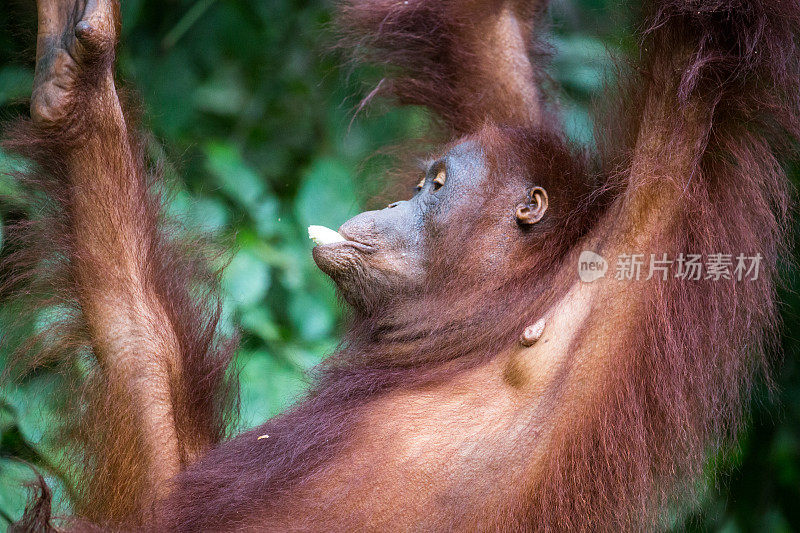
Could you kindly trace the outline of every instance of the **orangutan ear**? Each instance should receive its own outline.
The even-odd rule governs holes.
[[[536,223],[542,219],[548,207],[548,195],[544,188],[540,187],[534,187],[528,191],[527,198],[525,202],[518,205],[515,212],[517,223],[521,225],[528,225]]]

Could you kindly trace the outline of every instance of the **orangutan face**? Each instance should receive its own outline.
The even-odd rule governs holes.
[[[547,209],[547,197],[542,188],[536,188],[542,193],[531,196],[524,185],[495,187],[492,183],[481,146],[473,141],[465,141],[429,164],[411,199],[393,203],[384,209],[364,212],[345,222],[337,232],[320,226],[310,226],[309,235],[317,245],[313,250],[313,257],[320,269],[332,278],[344,299],[357,310],[368,311],[386,300],[421,289],[428,273],[430,252],[437,239],[452,237],[470,238],[471,228],[486,227],[486,221],[491,220],[496,231],[481,231],[480,239],[486,242],[477,257],[471,257],[478,264],[487,265],[497,262],[497,256],[508,252],[507,242],[526,225],[538,221]],[[487,203],[486,196],[499,191],[509,197]],[[452,231],[452,226],[459,226],[459,231]]]

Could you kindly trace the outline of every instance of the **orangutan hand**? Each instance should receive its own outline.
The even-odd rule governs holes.
[[[120,25],[119,0],[37,0],[38,18],[37,57],[31,105],[31,115],[34,121],[42,125],[65,125],[73,114],[82,112],[78,107],[79,101],[90,102],[94,99],[103,99],[103,91],[114,93],[112,71]]]

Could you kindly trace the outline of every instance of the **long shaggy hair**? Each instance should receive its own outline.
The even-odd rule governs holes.
[[[536,93],[528,103],[535,109],[544,104],[544,94],[537,89],[550,80],[544,69],[550,53],[549,45],[542,38],[547,2],[529,1],[499,2],[481,0],[473,1],[444,0],[439,2],[416,0],[397,2],[393,0],[342,1],[337,18],[337,26],[341,31],[341,46],[349,51],[357,61],[381,65],[387,72],[362,103],[361,108],[375,97],[389,96],[400,105],[423,105],[430,109],[450,132],[459,135],[475,133],[489,119],[497,123],[518,126],[530,121],[530,115],[520,110],[519,97],[505,87],[504,72],[492,68],[502,57],[517,51],[488,49],[498,44],[487,42],[486,24],[502,18],[501,11],[510,7],[521,27],[503,28],[528,37],[520,51],[532,59],[528,82]],[[539,118],[547,122],[555,121],[555,116],[547,112]],[[489,64],[481,61],[490,57]]]
[[[3,304],[16,311],[14,321],[1,337],[5,348],[14,348],[4,379],[20,378],[43,367],[55,368],[60,375],[58,398],[64,414],[62,426],[53,432],[67,453],[62,465],[69,479],[82,480],[70,489],[77,512],[90,516],[122,486],[133,493],[143,490],[136,481],[147,478],[140,461],[143,445],[130,438],[137,415],[123,403],[110,401],[119,385],[109,381],[95,355],[80,298],[85,291],[78,282],[75,264],[77,250],[73,228],[72,198],[81,192],[70,182],[65,155],[90,132],[77,120],[64,129],[47,128],[22,119],[6,129],[3,148],[28,160],[26,166],[12,176],[27,194],[26,203],[30,216],[8,227],[0,271],[0,297]],[[147,245],[146,257],[142,258],[148,282],[162,301],[180,347],[181,376],[172,383],[175,425],[180,439],[182,459],[188,462],[194,450],[217,444],[227,435],[238,407],[238,386],[230,367],[235,345],[217,333],[220,314],[219,273],[209,268],[208,244],[199,237],[193,240],[172,221],[165,220],[162,206],[166,192],[159,167],[147,164],[143,143],[131,133],[129,139],[137,172],[122,178],[131,181],[130,189],[141,194],[137,224]],[[30,339],[15,339],[13,334],[30,331],[30,323],[45,323]],[[129,508],[115,509],[116,516],[138,514],[134,504]],[[150,496],[146,494],[130,495],[131,503]],[[97,460],[100,456],[112,458],[112,465]],[[49,514],[40,513],[41,524],[48,521]],[[135,124],[135,117],[127,116],[128,124]],[[126,472],[123,480],[117,475]]]
[[[692,485],[715,450],[732,443],[742,424],[754,379],[767,374],[775,347],[777,263],[785,248],[790,198],[782,165],[793,155],[800,128],[799,60],[796,41],[800,9],[794,2],[656,2],[649,8],[637,72],[620,91],[623,97],[597,157],[604,170],[594,181],[586,179],[585,167],[552,135],[488,128],[477,134],[495,161],[510,152],[519,168],[554,178],[560,172],[571,183],[587,182],[594,189],[576,199],[553,232],[551,253],[530,255],[538,261],[482,285],[468,271],[438,268],[426,296],[385,308],[381,314],[355,321],[341,349],[324,364],[309,398],[284,415],[218,449],[180,477],[172,499],[164,506],[168,526],[188,529],[236,524],[257,497],[268,510],[329,460],[372,401],[393,390],[446,379],[513,346],[522,328],[536,319],[574,283],[567,251],[595,226],[599,235],[611,232],[619,214],[608,206],[620,206],[638,191],[652,188],[674,196],[675,209],[640,254],[760,254],[763,258],[758,280],[647,280],[633,322],[619,331],[616,354],[605,354],[611,369],[595,386],[595,400],[575,425],[547,450],[541,475],[520,489],[508,515],[488,517],[483,525],[500,524],[526,530],[637,530],[661,522],[665,508],[693,500]],[[457,84],[448,83],[455,45],[445,31],[442,39],[429,38],[429,28],[441,28],[447,3],[412,1],[402,3],[362,2],[348,4],[345,13],[373,46],[370,53],[400,69],[389,87],[400,103],[426,104],[449,123],[477,129],[475,119],[451,98]],[[688,172],[680,175],[647,175],[630,170],[643,148],[636,143],[647,129],[661,135],[652,157],[689,154]],[[434,260],[449,268],[470,255],[469,240],[455,231],[437,246]],[[419,14],[421,34],[395,21]],[[643,113],[649,99],[657,98],[667,114]],[[253,444],[260,433],[271,435],[268,443]],[[455,529],[469,528],[467,523],[452,523]]]
[[[545,448],[536,477],[514,487],[512,500],[475,518],[472,508],[457,512],[441,529],[578,530],[641,530],[664,524],[664,510],[693,498],[692,485],[713,453],[733,440],[741,428],[754,380],[768,372],[776,338],[778,262],[786,244],[789,193],[782,165],[793,156],[800,129],[800,56],[797,49],[800,5],[790,0],[670,0],[648,3],[639,59],[599,143],[598,172],[548,127],[484,125],[486,114],[464,106],[487,79],[469,85],[469,58],[459,54],[465,26],[481,24],[453,14],[456,1],[349,1],[342,14],[370,59],[392,66],[394,77],[381,86],[399,102],[429,106],[455,134],[468,134],[485,147],[499,199],[508,173],[525,176],[531,185],[544,178],[565,200],[545,234],[549,240],[544,248],[531,235],[530,250],[502,275],[487,279],[466,266],[472,247],[481,243],[457,227],[447,228],[432,257],[430,284],[416,298],[402,299],[371,315],[356,318],[339,350],[321,366],[309,396],[286,413],[218,447],[177,477],[172,494],[155,509],[157,528],[184,531],[234,529],[287,507],[300,518],[305,510],[291,508],[293,490],[323,473],[375,402],[397,391],[448,380],[515,346],[521,331],[575,286],[573,254],[589,240],[603,252],[621,223],[637,219],[636,206],[660,205],[664,215],[634,253],[762,255],[759,278],[751,281],[654,279],[642,281],[625,322],[610,332],[609,352],[593,354],[604,361],[607,371],[591,380],[591,400]],[[577,333],[577,346],[602,325],[590,322]],[[43,154],[42,164],[58,160],[53,153],[39,150],[26,155]],[[686,163],[680,174],[670,174],[673,158]],[[521,449],[512,461],[526,462],[533,450]],[[496,198],[490,193],[477,201],[486,209]]]

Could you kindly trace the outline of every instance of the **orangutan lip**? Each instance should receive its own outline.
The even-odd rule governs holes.
[[[314,248],[322,250],[335,250],[344,247],[352,248],[362,253],[374,253],[376,250],[374,246],[355,240],[344,234],[334,231],[322,226],[309,226],[309,237],[315,244]]]
[[[344,242],[338,243],[333,244],[333,246],[338,245],[349,245],[361,251],[371,253],[376,251],[376,247],[372,245],[354,239],[349,235],[347,233],[340,230],[339,232],[342,237],[346,239]]]
[[[376,247],[355,241],[349,240],[345,240],[333,243],[315,245],[314,248],[324,250],[334,250],[334,249],[347,247],[352,248],[364,253],[375,253]]]
[[[355,241],[348,240],[343,242],[327,245],[325,246],[348,246],[356,249],[365,253],[373,253],[377,250],[373,246],[362,243]]]
[[[313,248],[323,250],[332,250],[349,247],[364,253],[373,253],[377,250],[375,247],[358,242],[356,241],[347,240],[334,243],[317,245]]]

